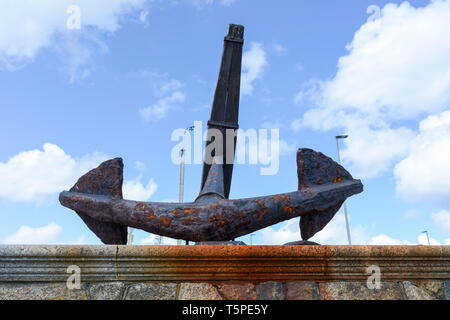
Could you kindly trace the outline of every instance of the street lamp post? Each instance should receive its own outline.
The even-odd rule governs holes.
[[[129,229],[128,227],[129,233],[128,238],[127,245],[132,245],[134,238],[133,231],[134,233],[134,228],[129,227]]]
[[[183,202],[184,192],[184,174],[185,154],[185,143],[186,133],[189,131],[193,131],[195,127],[194,126],[190,126],[184,130],[183,140],[181,152],[180,171],[180,176],[179,195],[179,202],[181,203]],[[177,244],[181,246],[181,240],[177,240]]]
[[[428,231],[424,231],[421,233],[425,233],[427,237],[428,245],[430,245],[430,243]]]
[[[344,208],[345,218],[346,224],[347,236],[349,245],[351,245],[351,238],[349,224],[347,209],[346,203],[345,200],[343,204]],[[337,153],[338,158],[338,162],[341,166],[340,150],[339,149],[339,139],[344,139],[348,138],[348,135],[340,135],[335,137],[336,141]]]

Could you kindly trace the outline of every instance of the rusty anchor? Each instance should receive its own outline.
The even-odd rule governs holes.
[[[363,186],[360,180],[353,179],[349,172],[330,158],[319,152],[304,148],[297,151],[298,183],[298,190],[294,192],[260,197],[230,200],[229,196],[233,165],[222,160],[227,158],[226,151],[212,151],[212,163],[204,162],[200,194],[194,202],[186,203],[168,203],[135,201],[123,199],[122,191],[123,177],[123,162],[121,158],[112,159],[103,163],[97,168],[82,176],[70,191],[63,191],[58,198],[62,205],[75,211],[92,231],[106,244],[126,244],[128,226],[163,236],[197,242],[214,241],[228,241],[295,217],[300,217],[300,231],[303,240],[308,240],[327,225],[347,198],[363,191]],[[216,129],[222,132],[239,129],[238,122],[242,53],[244,26],[230,25],[228,34],[225,38],[223,56],[208,129]],[[234,146],[236,142],[236,135],[234,135]],[[224,141],[228,135],[223,134]]]

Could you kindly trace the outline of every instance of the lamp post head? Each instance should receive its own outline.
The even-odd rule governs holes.
[[[337,139],[344,139],[348,138],[348,135],[339,135],[334,137]]]

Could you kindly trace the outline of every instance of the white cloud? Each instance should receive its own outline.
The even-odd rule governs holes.
[[[417,217],[421,214],[420,213],[418,210],[414,209],[411,209],[406,212],[405,211],[404,218],[408,219],[412,219]]]
[[[192,3],[196,6],[198,7],[202,7],[206,5],[211,5],[215,3],[217,3],[220,5],[225,6],[229,6],[237,1],[238,0],[188,0],[188,2]]]
[[[281,156],[286,156],[294,153],[297,149],[295,143],[284,140],[279,138],[279,128],[265,128],[258,131],[252,129],[244,130],[240,129],[238,135],[236,146],[235,161],[236,164],[244,164],[261,165],[260,172],[263,175],[273,175],[277,173],[279,169],[279,161]]]
[[[52,0],[41,0],[37,1],[25,0],[21,1],[11,0],[1,0],[0,5],[0,68],[12,71],[19,69],[32,62],[43,50],[54,49],[63,61],[63,71],[69,74],[71,83],[88,77],[94,67],[93,58],[98,51],[105,52],[106,45],[101,41],[101,37],[110,35],[120,29],[123,21],[133,15],[130,21],[137,21],[148,27],[149,4],[156,1],[154,0]],[[216,3],[222,6],[229,6],[237,0],[186,0],[187,4],[199,7]],[[80,29],[70,30],[67,26],[67,21],[75,14],[67,10],[74,5],[80,8]],[[168,4],[177,4],[176,0],[168,1],[159,1]]]
[[[342,128],[340,132],[350,136],[342,142],[346,148],[341,150],[342,162],[350,164],[350,170],[354,176],[361,178],[371,178],[388,169],[394,161],[402,159],[408,154],[410,143],[414,138],[416,134],[413,130],[405,126],[393,128],[381,121],[371,121],[371,119],[362,117],[342,111],[332,115],[329,110],[323,109],[314,109],[305,113],[304,118],[294,120],[291,124],[291,129],[296,131],[309,126],[318,129],[325,127],[329,129],[333,128],[338,125]]]
[[[439,211],[439,212],[432,214],[432,218],[435,223],[443,230],[446,231],[450,231],[450,211],[444,210]]]
[[[248,140],[238,139],[236,147],[236,158],[243,159],[250,155],[257,155],[259,162],[263,164],[266,164],[270,162],[272,157],[283,156],[287,156],[298,150],[294,142],[288,142],[283,139],[278,139],[278,154],[275,150],[271,150],[272,139],[273,137],[271,136],[260,135],[257,140],[250,139]],[[270,135],[270,130],[268,134]]]
[[[0,198],[16,202],[33,202],[40,203],[64,190],[70,189],[80,177],[109,158],[108,156],[98,153],[89,154],[82,157],[73,157],[67,154],[59,146],[49,143],[45,143],[42,150],[34,150],[22,152],[14,156],[5,163],[0,162],[0,175],[2,178],[2,183],[0,186]],[[140,175],[138,178],[124,182],[123,191],[125,195],[133,198],[133,200],[146,200],[153,195],[158,185],[151,178],[145,187],[140,181]]]
[[[161,78],[165,77],[163,76],[152,73],[148,73],[143,76],[148,77],[152,80],[152,86],[154,87],[155,93],[159,98],[156,103],[150,106],[140,109],[139,112],[142,118],[146,121],[157,121],[165,118],[170,111],[176,109],[178,105],[184,102],[186,98],[184,91],[182,90],[183,84],[177,80],[172,80],[161,82]]]
[[[389,236],[384,234],[380,234],[372,238],[370,242],[370,245],[410,245],[411,243],[407,241],[395,239]]]
[[[291,122],[290,127],[293,131],[298,131],[302,129],[302,119],[296,119]]]
[[[28,226],[23,226],[15,233],[6,237],[3,241],[4,244],[56,244],[58,239],[62,232],[62,228],[58,225],[52,222],[46,226],[38,228],[32,228]]]
[[[416,243],[412,243],[415,244],[428,245],[428,239],[426,234],[424,233],[422,233],[418,236],[417,240],[418,242]],[[430,237],[429,239],[430,243],[430,245],[441,245],[441,243],[435,239]]]
[[[125,199],[140,201],[145,201],[149,200],[151,196],[155,193],[157,189],[157,185],[153,179],[149,180],[145,187],[140,181],[141,177],[125,182],[123,186],[123,195]]]
[[[263,48],[261,43],[253,42],[251,45],[250,50],[244,52],[243,56],[242,69],[243,67],[241,86],[241,93],[245,95],[252,95],[254,88],[254,82],[257,80],[262,78],[264,70],[264,68],[268,65],[266,57],[266,53]]]
[[[47,142],[43,147],[43,151],[39,150],[34,150],[22,152],[16,155],[4,163],[0,162],[0,175],[2,179],[0,186],[0,197],[17,202],[39,202],[47,197],[68,189],[74,184],[80,176],[97,166],[103,161],[107,160],[107,156],[97,153],[92,154],[79,158],[74,158],[67,154],[58,146]]]
[[[290,143],[283,139],[280,139],[280,156],[287,156],[297,151],[298,149],[295,143],[294,142]]]
[[[157,94],[160,96],[164,96],[170,94],[174,92],[178,92],[182,89],[183,85],[182,83],[177,80],[172,79],[168,81],[160,84]]]
[[[140,12],[139,17],[139,21],[143,24],[144,24],[145,27],[148,27],[149,25],[148,19],[149,11],[145,10],[144,10]]]
[[[345,218],[344,214],[338,212],[335,216],[325,228],[319,232],[313,237],[309,240],[316,242],[320,244],[341,245],[347,245],[348,243],[347,232]],[[365,244],[370,241],[370,237],[362,226],[353,226],[352,227],[350,223],[350,227],[352,244]],[[351,218],[349,215],[349,219]]]
[[[337,75],[326,85],[323,97],[325,104],[336,111],[346,108],[356,112],[377,117],[384,115],[394,119],[413,118],[423,112],[435,111],[447,106],[450,99],[450,62],[447,58],[450,54],[450,42],[444,40],[450,38],[450,1],[435,1],[423,8],[415,8],[405,1],[401,5],[389,4],[382,9],[382,18],[365,24],[355,33],[352,43],[347,46],[349,54],[339,59]]]
[[[278,43],[276,43],[272,45],[272,47],[275,52],[279,54],[282,53],[286,52],[287,50],[286,46],[283,45]]]
[[[226,6],[230,5],[236,2],[238,0],[219,0],[219,4]]]
[[[164,245],[177,245],[177,240],[175,239],[170,238],[166,237],[161,237],[157,235],[153,234],[149,234],[149,236],[141,240],[140,245],[155,245],[159,244]]]
[[[299,222],[299,218],[295,218],[283,223],[276,227],[274,226],[266,228],[258,232],[258,238],[263,240],[259,244],[281,245],[290,242],[301,240]],[[320,244],[339,245],[348,244],[346,229],[345,218],[344,214],[336,214],[336,215],[325,228],[309,240]],[[371,240],[360,225],[351,229],[352,241],[353,244],[364,244]]]
[[[62,67],[61,70],[69,76],[70,83],[80,82],[90,76],[90,75],[95,68],[94,58],[97,52],[104,53],[108,51],[107,45],[97,36],[94,34],[84,33],[76,36],[68,34],[60,37],[62,40],[54,44],[53,48],[58,54],[60,58]]]
[[[120,21],[123,16],[143,7],[148,0],[99,0],[95,1],[87,0],[60,0],[56,1],[52,0],[28,1],[2,0],[0,4],[0,67],[11,71],[20,68],[33,61],[38,54],[45,48],[56,48],[59,52],[62,46],[72,55],[68,60],[67,72],[73,71],[71,79],[78,76],[85,77],[87,73],[87,65],[93,53],[90,47],[92,45],[86,37],[94,39],[94,44],[98,39],[91,31],[102,33],[111,33],[120,28]],[[68,30],[67,21],[71,15],[67,11],[68,7],[75,4],[80,7],[81,30]],[[69,70],[77,66],[81,66],[82,70]]]
[[[155,121],[160,120],[166,117],[169,112],[170,111],[176,108],[177,104],[181,103],[185,101],[185,93],[178,91],[172,93],[168,96],[160,99],[154,104],[148,107],[140,109],[140,115],[147,121]]]
[[[410,141],[413,139],[414,135],[413,131],[405,127],[393,129],[388,127],[373,129],[368,126],[364,126],[364,121],[357,121],[354,123],[349,123],[346,132],[350,138],[343,140],[346,147],[341,153],[344,163],[352,163],[351,172],[355,177],[364,178],[368,178],[373,177],[389,168],[392,162],[403,157],[408,153]]]
[[[305,112],[302,118],[292,122],[291,128],[297,130],[307,127],[326,131],[339,129],[349,134],[351,138],[346,143],[347,149],[342,152],[345,161],[351,164],[356,172],[363,177],[372,177],[389,168],[396,161],[408,156],[411,141],[413,141],[416,133],[405,125],[407,120],[409,125],[420,117],[427,116],[450,107],[450,40],[450,1],[437,0],[422,8],[415,8],[405,1],[402,5],[388,4],[382,9],[380,18],[367,22],[356,32],[352,41],[347,47],[349,53],[339,59],[337,73],[332,79],[327,81],[313,80],[305,85],[295,98],[294,102],[301,104],[306,99],[312,100],[317,106]],[[443,137],[441,147],[448,147],[447,143]],[[413,145],[413,151],[425,147]]]
[[[86,243],[85,238],[83,235],[81,236],[77,239],[76,240],[69,243],[69,245],[85,245]]]
[[[55,223],[52,222],[45,226],[41,227],[33,228],[25,225],[20,227],[16,232],[2,239],[1,243],[5,244],[28,245],[34,245],[57,244],[65,244],[59,240],[62,234],[62,227]],[[82,245],[86,244],[85,237],[82,235],[77,239],[66,244],[70,245]]]
[[[257,233],[258,244],[275,245],[281,245],[286,243],[300,240],[299,218],[290,220],[279,225],[266,228]],[[380,234],[373,236],[362,226],[358,225],[351,228],[351,237],[353,245],[418,245],[416,244],[428,245],[427,236],[423,233],[418,235],[416,242],[412,241],[397,239],[385,234]],[[324,245],[347,245],[348,243],[346,228],[345,217],[343,213],[338,213],[330,222],[326,227],[309,240]],[[440,242],[433,238],[430,238],[430,245],[440,245]]]
[[[147,168],[146,164],[142,162],[138,161],[136,161],[135,164],[136,169],[141,172],[145,171]]]
[[[428,200],[432,200],[448,207],[450,206],[450,166],[448,162],[450,158],[450,110],[435,116],[431,116],[420,122],[418,135],[411,143],[410,151],[407,157],[397,164],[394,170],[394,174],[397,181],[397,190],[399,194],[408,199]]]
[[[292,219],[284,223],[277,229],[273,227],[269,227],[264,229],[259,232],[259,237],[263,240],[258,244],[277,245],[282,245],[286,243],[300,240],[299,219]]]

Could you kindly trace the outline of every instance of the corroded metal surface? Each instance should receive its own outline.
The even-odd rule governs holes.
[[[236,132],[238,128],[240,87],[244,26],[230,25],[228,34],[225,38],[223,55],[210,120],[208,124],[208,140],[205,152],[212,143],[217,143],[223,147],[211,148],[211,154],[206,154],[202,175],[201,192],[194,203],[162,203],[122,200],[123,166],[122,159],[118,158],[105,162],[81,178],[70,191],[61,193],[59,198],[62,205],[75,210],[92,231],[106,244],[125,244],[127,240],[127,227],[132,227],[163,236],[197,242],[212,241],[228,241],[289,219],[300,217],[300,227],[302,240],[307,240],[325,227],[348,197],[363,191],[363,187],[360,181],[355,179],[341,166],[321,153],[308,149],[299,149],[297,157],[299,189],[295,192],[252,198],[228,200],[233,169],[234,154],[236,143]],[[220,131],[222,139],[213,134],[214,130]],[[210,156],[213,157],[213,162],[208,164]],[[233,133],[230,137],[229,130]]]
[[[208,133],[212,132],[211,130],[218,130],[222,133],[222,138],[214,137],[222,140],[218,142],[223,146],[222,150],[212,150],[212,156],[220,156],[225,160],[229,158],[234,160],[234,155],[236,144],[236,136],[227,136],[226,131],[232,130],[235,134],[239,126],[238,122],[239,114],[242,55],[244,37],[244,26],[231,24],[229,27],[228,33],[224,40],[224,44],[222,58],[211,113],[208,123]],[[223,165],[223,187],[224,197],[228,199],[230,191],[233,169],[233,162],[225,162]],[[211,168],[211,163],[204,161],[202,174],[201,189],[204,189],[205,184]],[[205,150],[206,151],[209,144],[214,143],[208,138]],[[232,143],[232,148],[228,149],[224,147]]]
[[[102,163],[99,167],[93,170],[88,174],[80,178],[70,191],[71,192],[96,195],[101,195],[109,197],[112,199],[122,199],[123,169],[123,164],[122,159],[118,158]],[[101,239],[103,243],[112,244],[125,244],[127,240],[127,226],[116,224],[112,222],[105,222],[94,219],[93,217],[89,215],[89,211],[76,210],[77,213],[90,229],[92,231]]]
[[[269,196],[232,200],[224,199],[212,193],[205,202],[204,196],[194,203],[164,203],[132,201],[106,195],[87,194],[83,192],[61,192],[60,201],[62,205],[89,216],[93,220],[111,225],[128,226],[164,236],[191,241],[222,241],[231,240],[275,224],[300,216],[304,219],[308,219],[309,224],[300,222],[303,240],[306,240],[324,227],[336,212],[347,197],[362,192],[363,187],[360,181],[353,179],[345,169],[321,153],[308,149],[298,149],[298,170],[299,190],[294,192]],[[119,159],[115,159],[106,162],[81,179],[98,181],[90,178],[90,174],[99,175],[103,172],[101,168],[118,167]],[[113,181],[121,181],[122,170],[114,171],[117,179],[109,178]]]
[[[215,157],[209,171],[207,178],[201,191],[199,195],[196,200],[198,202],[200,201],[207,202],[212,198],[218,198],[225,199],[224,186],[224,181],[223,164],[218,164],[219,158]]]
[[[82,282],[132,281],[244,281],[254,283],[265,281],[300,280],[309,281],[360,280],[366,282],[368,276],[367,268],[372,265],[377,265],[381,270],[382,281],[429,280],[450,279],[450,246],[231,246],[105,246],[0,246],[0,282],[67,282],[67,266],[76,265],[80,267]]]

